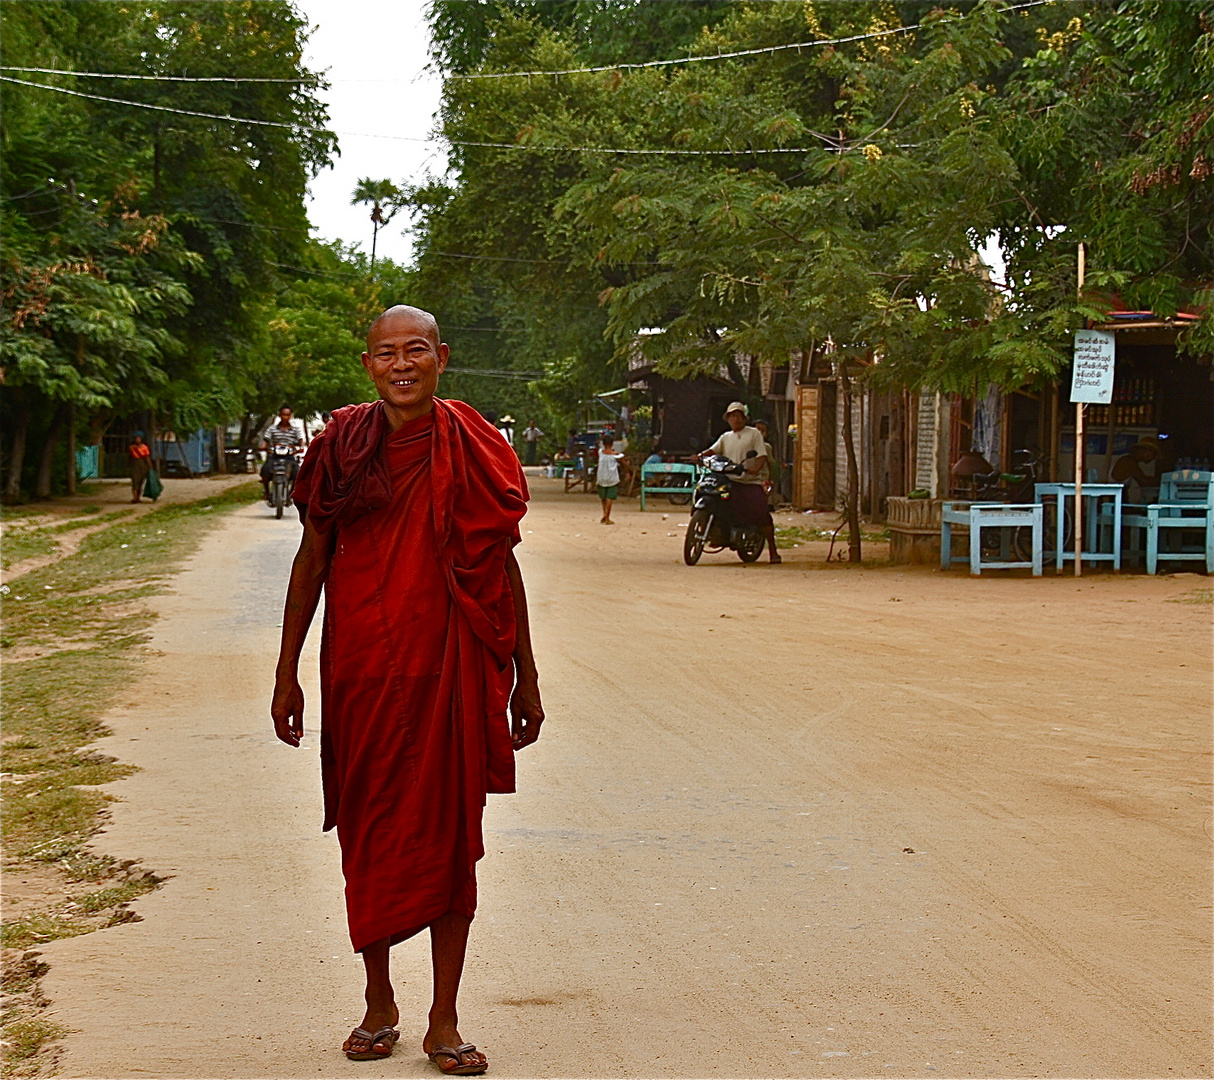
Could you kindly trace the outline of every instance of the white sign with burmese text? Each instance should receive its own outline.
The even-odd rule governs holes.
[[[1091,330],[1079,330],[1075,332],[1074,345],[1072,383],[1070,399],[1072,403],[1108,404],[1112,402],[1115,356],[1115,335],[1110,332]]]

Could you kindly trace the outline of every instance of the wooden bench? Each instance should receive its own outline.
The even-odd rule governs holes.
[[[693,464],[656,462],[651,464],[643,464],[641,470],[640,511],[646,510],[646,494],[685,495],[689,501],[699,475],[699,467]],[[651,477],[666,476],[668,483],[660,484],[651,483]],[[677,478],[679,482],[669,483],[671,477]]]
[[[965,557],[954,558],[952,554],[952,525],[960,525],[969,529],[969,560],[971,576],[979,576],[982,569],[1031,568],[1034,577],[1042,575],[1043,504],[1011,504],[987,502],[971,502],[962,504],[943,502],[941,509],[941,569],[949,569],[954,563],[968,561]],[[1032,556],[1030,562],[1011,559],[1011,536],[1009,530],[1030,527],[1032,538]],[[1003,531],[1001,537],[1001,554],[998,560],[982,561],[981,532],[983,528],[999,528]]]
[[[585,494],[594,490],[596,477],[596,465],[589,462],[585,454],[574,459],[573,467],[566,468],[563,477],[565,493],[579,489]]]

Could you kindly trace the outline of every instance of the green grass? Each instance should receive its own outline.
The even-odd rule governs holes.
[[[803,543],[814,541],[830,541],[834,531],[810,526],[777,526],[775,531],[777,547],[782,548],[796,547]],[[861,529],[861,541],[881,542],[889,540],[888,529],[866,531]],[[850,533],[845,527],[839,533],[835,543],[847,543]]]
[[[84,538],[74,553],[9,581],[4,604],[0,651],[5,661],[0,767],[6,774],[0,813],[8,861],[51,863],[66,881],[101,886],[52,908],[30,912],[0,926],[0,939],[6,948],[24,948],[61,937],[74,936],[134,918],[125,905],[160,882],[152,874],[121,873],[132,864],[83,850],[102,825],[111,795],[97,788],[131,774],[135,769],[86,747],[108,732],[101,719],[138,674],[152,616],[141,602],[160,591],[219,515],[215,513],[259,499],[261,486],[254,481],[193,503],[169,505],[132,520],[129,509],[47,528],[24,530],[49,544],[46,533],[104,525]],[[37,1054],[63,1030],[40,1021],[31,1009],[13,1005],[4,1018],[6,1075],[35,1075]]]
[[[34,528],[10,528],[5,531],[2,543],[2,564],[4,569],[29,559],[50,555],[56,550],[57,546],[44,529]]]
[[[1214,604],[1214,588],[1210,587],[1203,587],[1184,594],[1181,596],[1172,598],[1167,602],[1199,605]]]
[[[43,532],[55,534],[77,531],[86,528],[94,528],[98,525],[112,522],[126,517],[136,512],[131,508],[124,508],[104,514],[88,520],[76,520],[53,526],[44,527]]]
[[[0,928],[0,943],[4,948],[25,949],[54,940],[86,934],[105,927],[131,921],[131,914],[124,907],[138,897],[156,888],[161,881],[152,874],[76,897],[65,904],[61,910],[32,913],[5,923]]]
[[[4,1049],[5,1075],[11,1077],[36,1076],[38,1071],[26,1068],[47,1043],[61,1038],[67,1034],[67,1029],[59,1025],[37,1018],[14,1021],[4,1025]]]

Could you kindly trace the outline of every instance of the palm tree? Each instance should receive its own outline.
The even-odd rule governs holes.
[[[401,192],[392,182],[386,179],[378,181],[363,177],[358,183],[353,193],[351,205],[371,203],[373,207],[370,217],[373,224],[373,237],[371,257],[371,265],[374,266],[378,228],[382,225],[386,225],[396,211]],[[385,207],[388,211],[385,217]]]

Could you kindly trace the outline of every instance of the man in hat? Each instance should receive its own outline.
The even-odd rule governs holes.
[[[1125,485],[1128,489],[1127,494],[1130,502],[1145,502],[1157,497],[1161,478],[1164,471],[1162,448],[1156,439],[1146,438],[1135,444],[1128,453],[1117,459],[1111,470],[1111,481]]]
[[[379,401],[340,408],[310,448],[293,491],[305,527],[289,584],[271,713],[278,738],[299,747],[303,732],[304,697],[297,676],[300,653],[323,586],[326,598],[321,655],[321,758],[326,830],[335,827],[340,841],[350,935],[366,969],[366,1013],[342,1048],[356,1061],[388,1057],[397,1041],[399,1015],[389,974],[389,948],[429,927],[435,989],[423,1049],[444,1073],[484,1073],[488,1061],[457,1030],[456,999],[476,897],[475,865],[484,853],[481,821],[487,793],[514,791],[514,752],[536,741],[543,718],[521,574],[513,553],[529,494],[519,461],[491,424],[465,403],[436,399],[437,382],[449,355],[432,314],[399,305],[386,311],[371,325],[362,361],[379,394]]]
[[[731,498],[734,515],[739,524],[763,530],[767,541],[770,562],[774,564],[783,561],[776,548],[773,520],[770,513],[764,483],[767,476],[767,447],[759,431],[748,423],[748,408],[744,403],[735,401],[729,404],[724,416],[730,427],[700,457],[718,453],[743,466],[743,475],[730,477],[733,482]]]

